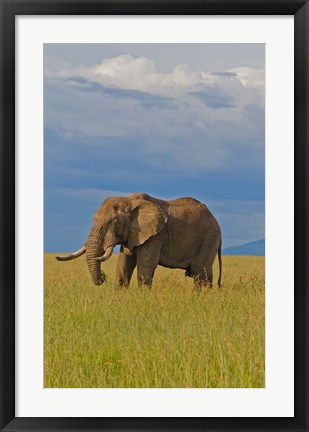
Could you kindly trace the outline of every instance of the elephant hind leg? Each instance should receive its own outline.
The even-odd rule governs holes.
[[[191,266],[191,270],[192,276],[194,279],[194,284],[199,287],[206,286],[211,288],[213,285],[213,279],[212,266],[203,267],[203,268],[199,267]]]

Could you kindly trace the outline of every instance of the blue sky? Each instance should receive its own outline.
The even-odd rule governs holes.
[[[264,238],[265,139],[264,114],[265,78],[264,45],[260,44],[44,44],[44,196],[45,250],[58,252],[74,250],[82,246],[90,229],[94,212],[107,196],[124,195],[134,192],[145,192],[164,199],[170,199],[182,196],[192,196],[204,202],[214,214],[222,227],[224,248]]]

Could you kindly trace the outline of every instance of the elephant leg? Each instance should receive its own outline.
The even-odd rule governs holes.
[[[151,269],[151,271],[148,267],[147,269],[139,267],[138,268],[137,272],[138,280],[138,286],[140,286],[144,285],[149,287],[149,289],[152,285],[152,282],[154,274],[154,270],[156,269]]]
[[[207,276],[207,283],[211,288],[213,285],[213,275],[212,266],[210,266],[206,268],[205,272]]]
[[[159,261],[159,255],[160,257],[159,249],[153,247],[155,242],[149,242],[149,244],[143,246],[138,249],[137,254],[137,270],[138,284],[139,286],[144,285],[151,287],[154,273]]]
[[[212,244],[211,247],[207,242],[201,246],[201,251],[202,251],[199,255],[195,257],[194,261],[191,264],[191,272],[194,278],[195,285],[200,286],[206,286],[211,288],[213,285],[213,263],[215,259],[217,253],[216,244]]]
[[[213,279],[212,266],[200,267],[199,265],[198,267],[193,265],[192,267],[191,265],[191,272],[192,276],[194,279],[194,284],[199,287],[205,286],[212,287],[213,285]]]
[[[136,266],[136,256],[134,255],[125,255],[124,253],[120,252],[117,263],[116,270],[116,282],[117,286],[128,286],[130,282],[134,269]]]
[[[139,259],[138,257],[137,262],[137,272],[138,284],[139,286],[144,285],[151,287],[154,274],[157,264],[157,262],[145,262],[143,258]]]

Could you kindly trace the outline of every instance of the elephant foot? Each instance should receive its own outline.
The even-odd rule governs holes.
[[[114,287],[116,291],[124,291],[128,289],[129,284],[121,281],[116,281]]]

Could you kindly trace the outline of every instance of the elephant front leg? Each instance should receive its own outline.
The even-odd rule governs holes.
[[[142,267],[137,267],[138,286],[140,287],[143,285],[147,286],[151,289],[155,268],[151,269],[140,266]]]
[[[117,263],[116,270],[116,284],[118,287],[127,286],[129,285],[134,269],[136,266],[136,256],[134,255],[127,255],[122,252],[120,252]]]
[[[159,261],[159,251],[151,247],[150,241],[149,244],[139,248],[137,254],[137,270],[138,284],[139,286],[144,285],[148,286],[150,288],[152,284],[154,273]]]

